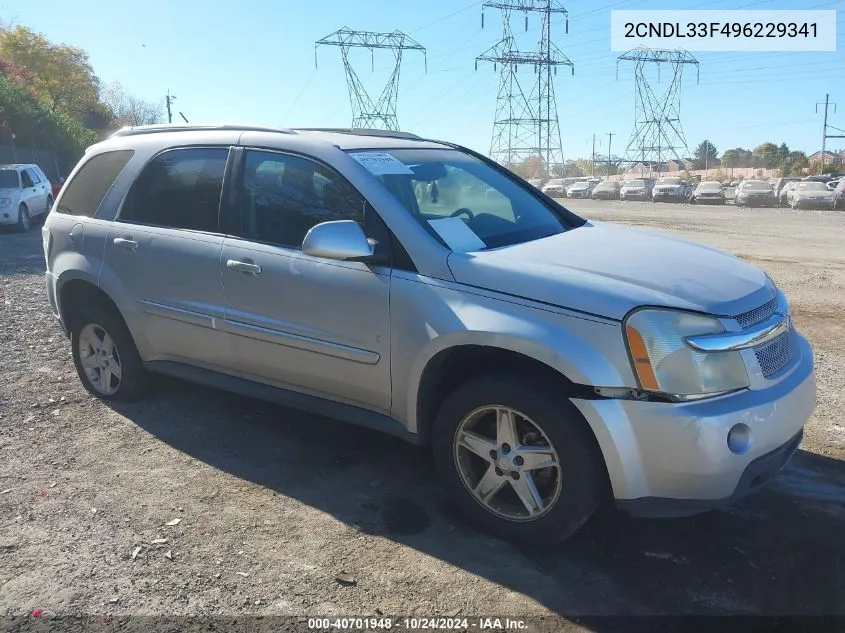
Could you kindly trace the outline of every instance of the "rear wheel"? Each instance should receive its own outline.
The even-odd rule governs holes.
[[[604,470],[600,451],[576,408],[567,400],[529,380],[500,375],[479,378],[463,384],[445,400],[435,421],[433,443],[435,461],[448,492],[464,515],[472,522],[502,538],[524,544],[560,541],[575,533],[600,506]]]
[[[71,322],[71,341],[74,364],[84,387],[92,394],[104,400],[122,401],[126,402],[137,400],[144,395],[147,385],[147,374],[130,333],[120,315],[110,306],[95,304],[82,306],[77,314],[73,315]]]
[[[19,209],[18,221],[16,225],[16,231],[25,233],[29,231],[31,227],[31,221],[28,209],[25,204],[21,203]]]

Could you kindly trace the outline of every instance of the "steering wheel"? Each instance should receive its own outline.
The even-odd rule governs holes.
[[[459,208],[448,217],[458,217],[463,214],[467,215],[470,220],[475,219],[475,214],[471,209],[467,208]]]

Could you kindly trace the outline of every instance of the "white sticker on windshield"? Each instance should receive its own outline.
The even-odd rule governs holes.
[[[456,217],[454,218],[445,218],[427,221],[430,225],[454,252],[470,252],[485,249],[486,245],[467,225],[461,218]]]
[[[348,154],[374,175],[412,175],[415,173],[405,165],[390,154],[386,152],[360,152]]]

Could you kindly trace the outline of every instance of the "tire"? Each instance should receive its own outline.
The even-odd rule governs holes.
[[[490,375],[471,380],[459,387],[444,400],[434,424],[432,442],[435,462],[447,492],[463,515],[473,524],[503,539],[526,545],[559,542],[574,534],[596,512],[605,496],[607,479],[603,459],[594,438],[576,408],[552,388],[542,388],[542,382],[508,375]],[[525,416],[529,421],[517,416],[517,447],[503,448],[502,442],[494,439],[496,413],[482,414],[475,428],[493,432],[471,436],[482,440],[475,445],[483,451],[497,445],[496,459],[490,454],[483,458],[456,441],[468,427],[464,420],[473,420],[472,412],[487,411],[489,407],[507,407]],[[508,463],[507,469],[517,469],[522,472],[493,471],[505,459],[521,460],[520,449],[527,458],[524,442],[532,425],[546,442],[535,451],[552,447],[558,466],[537,470]],[[531,485],[543,495],[546,506],[532,520],[525,505],[521,505],[515,486],[527,486],[521,491],[530,490]],[[485,472],[490,481],[502,487],[490,496],[491,503],[505,509],[498,513],[486,505],[469,489],[480,481]],[[466,479],[471,470],[476,478]]]
[[[15,227],[17,232],[25,233],[29,231],[31,227],[31,221],[28,209],[25,203],[20,203],[19,210],[18,221]]]
[[[48,216],[51,211],[54,201],[52,196],[47,196],[47,202],[46,207],[41,217],[41,224],[45,223]]]
[[[70,325],[73,361],[78,375],[83,385],[92,395],[107,401],[130,402],[138,400],[145,395],[148,384],[148,376],[128,328],[116,309],[101,302],[81,306],[78,313],[72,317]],[[89,348],[85,358],[91,358],[91,333],[99,339],[102,331],[108,336],[113,344],[105,353],[112,369],[116,363],[121,375],[117,381],[112,378],[107,389],[98,385],[97,378],[103,376],[104,367],[98,364],[92,367],[89,361],[83,360],[82,349]]]

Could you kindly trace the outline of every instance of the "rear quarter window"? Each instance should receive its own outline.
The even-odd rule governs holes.
[[[61,203],[54,209],[58,212],[71,215],[92,217],[96,214],[106,195],[113,184],[134,154],[134,150],[119,150],[97,154],[88,160],[65,186],[61,198]]]

